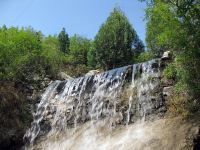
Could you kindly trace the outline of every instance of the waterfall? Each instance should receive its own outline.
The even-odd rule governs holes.
[[[29,149],[30,145],[34,146],[34,144],[41,139],[50,137],[61,133],[65,133],[66,138],[71,138],[67,134],[70,130],[75,132],[78,130],[83,129],[85,123],[85,127],[89,124],[96,128],[102,121],[106,126],[108,131],[116,128],[119,126],[128,126],[133,123],[140,122],[153,119],[155,117],[161,117],[166,110],[162,93],[161,78],[161,59],[155,59],[147,62],[126,66],[94,75],[87,75],[79,78],[62,81],[54,81],[46,90],[41,97],[41,100],[37,107],[31,127],[25,134],[24,138],[27,143],[27,149]]]

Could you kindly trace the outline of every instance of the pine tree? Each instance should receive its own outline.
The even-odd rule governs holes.
[[[96,36],[94,41],[95,45],[95,54],[97,62],[100,68],[101,67],[106,70],[125,65],[132,63],[133,52],[132,50],[133,44],[138,45],[136,42],[138,41],[138,37],[135,31],[132,27],[128,20],[128,19],[124,14],[119,8],[114,8],[110,15],[107,19],[105,23],[101,26],[99,31]]]
[[[58,36],[59,46],[60,50],[66,54],[69,52],[69,42],[70,44],[68,34],[66,32],[64,27],[61,32],[60,32]]]

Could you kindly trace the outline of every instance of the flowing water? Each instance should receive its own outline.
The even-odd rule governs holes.
[[[79,78],[66,80],[67,81],[54,81],[46,90],[43,94],[40,102],[37,107],[37,111],[34,115],[34,120],[30,128],[25,134],[24,138],[27,143],[26,149],[53,149],[57,150],[86,149],[99,149],[103,150],[116,149],[141,149],[140,146],[133,148],[125,144],[130,138],[129,145],[131,140],[137,142],[142,142],[141,139],[145,140],[145,133],[149,132],[144,124],[148,120],[153,120],[163,115],[166,110],[165,101],[162,94],[163,90],[161,83],[161,77],[162,63],[160,59],[156,59],[143,63],[131,65],[115,69],[95,75],[88,75]]]

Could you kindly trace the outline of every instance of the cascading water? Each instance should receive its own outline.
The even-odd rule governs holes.
[[[130,123],[152,119],[156,116],[160,116],[166,111],[165,104],[162,93],[162,88],[160,83],[161,75],[161,59],[155,59],[147,62],[123,67],[115,69],[95,75],[88,75],[79,78],[66,80],[67,81],[54,81],[46,90],[42,96],[40,103],[38,105],[31,128],[25,134],[24,138],[27,142],[27,149],[58,149],[59,145],[57,140],[62,136],[61,140],[65,139],[63,149],[84,149],[83,147],[78,148],[73,146],[69,141],[79,131],[88,130],[88,133],[92,129],[98,129],[98,133],[104,127],[107,133],[111,132],[122,126],[128,127]],[[50,138],[54,137],[54,148],[50,146],[40,146],[40,148],[35,148],[42,143],[49,143],[47,142]],[[93,144],[94,141],[88,139],[89,143],[86,142],[88,146]],[[109,149],[106,146],[100,149]],[[136,134],[138,134],[136,129]],[[57,147],[55,146],[57,142]],[[96,137],[89,137],[92,138]]]

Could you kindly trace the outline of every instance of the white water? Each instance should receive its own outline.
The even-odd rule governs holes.
[[[79,126],[76,131],[70,130],[64,133],[60,133],[59,135],[55,136],[48,137],[47,139],[39,141],[39,143],[34,146],[34,149],[41,150],[39,149],[46,150],[171,150],[194,149],[188,145],[191,143],[187,143],[186,138],[189,133],[194,135],[198,130],[199,122],[195,126],[191,124],[183,122],[178,118],[172,119],[161,119],[151,122],[139,122],[126,126],[119,126],[114,129],[108,128],[105,121],[99,121],[95,126],[88,122],[83,125]]]
[[[156,59],[148,62],[114,69],[103,73],[92,76],[87,76],[75,79],[63,81],[55,81],[48,87],[42,97],[41,101],[38,106],[31,128],[25,133],[25,138],[30,144],[26,149],[40,147],[37,149],[53,149],[57,150],[80,149],[97,149],[101,150],[118,149],[130,149],[125,141],[133,140],[131,145],[135,142],[140,142],[145,139],[147,131],[143,125],[145,120],[160,113],[164,107],[164,103],[161,98],[162,92],[159,88],[160,82],[160,60]],[[134,127],[129,126],[130,123],[134,123]],[[133,149],[141,149],[140,147],[136,147]],[[161,111],[158,109],[162,108]]]

